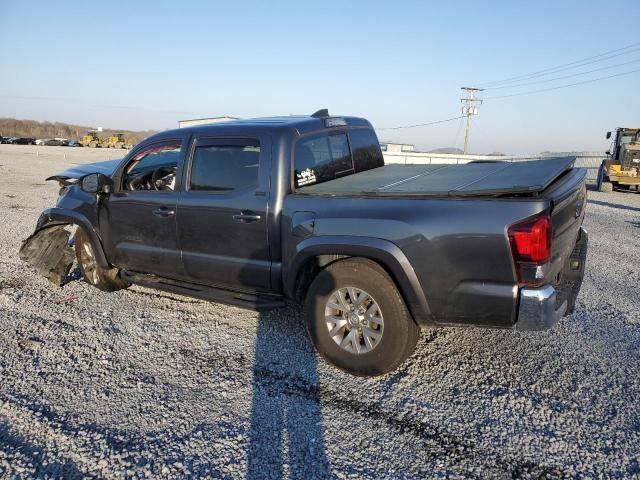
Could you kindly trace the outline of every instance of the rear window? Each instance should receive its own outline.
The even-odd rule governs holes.
[[[338,175],[354,171],[347,136],[344,132],[344,134],[324,135],[299,141],[296,146],[295,153],[295,179],[296,187],[308,185],[333,179]]]
[[[384,165],[384,160],[378,140],[373,130],[367,129],[358,129],[350,131],[351,146],[353,154],[353,161],[356,172],[359,172],[380,167]]]
[[[344,133],[317,136],[299,141],[296,145],[294,156],[294,164],[295,186],[299,187],[320,183],[349,174],[383,166],[384,161],[376,135],[371,129],[356,129],[349,132],[348,136]]]

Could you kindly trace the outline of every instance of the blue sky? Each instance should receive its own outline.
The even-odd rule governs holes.
[[[226,115],[244,117],[309,113],[326,106],[332,113],[365,116],[378,127],[415,124],[459,116],[461,87],[526,74],[640,42],[640,1],[624,1],[451,2],[371,1],[275,2],[214,1],[134,2],[24,2],[0,0],[0,116],[67,122],[97,126],[133,129],[162,129],[175,127],[179,118]],[[634,74],[540,94],[485,101],[473,122],[470,141],[473,152],[534,153],[545,150],[606,150],[605,131],[618,126],[640,124],[640,71]],[[414,143],[423,148],[461,146],[464,132],[458,120],[437,126],[379,132],[380,139]],[[494,92],[502,94],[515,93],[640,69],[639,62],[570,79]],[[639,51],[553,76],[559,76],[640,59]]]

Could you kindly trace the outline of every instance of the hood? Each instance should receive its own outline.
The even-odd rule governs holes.
[[[74,179],[78,179],[83,176],[92,173],[101,173],[110,176],[114,173],[117,167],[122,160],[122,158],[118,159],[78,165],[72,167],[59,173],[49,177],[45,180],[51,180],[64,181]]]

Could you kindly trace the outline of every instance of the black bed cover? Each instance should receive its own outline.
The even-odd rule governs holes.
[[[298,188],[297,192],[302,194],[339,195],[356,195],[361,194],[400,196],[468,196],[531,193],[541,192],[562,174],[573,167],[576,157],[559,157],[539,160],[518,162],[502,162],[435,165],[410,165],[392,164],[339,178],[322,183]]]

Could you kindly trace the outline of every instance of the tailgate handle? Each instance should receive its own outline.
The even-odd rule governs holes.
[[[256,214],[252,211],[244,210],[239,214],[234,214],[233,217],[234,220],[244,223],[248,223],[257,221],[261,219],[261,216]]]

